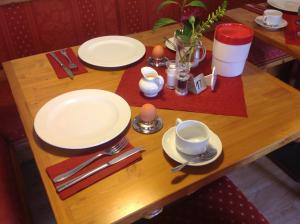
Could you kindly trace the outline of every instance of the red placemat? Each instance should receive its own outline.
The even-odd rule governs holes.
[[[300,22],[300,16],[291,14],[284,13],[283,18],[288,22],[288,26],[287,27],[284,31],[285,35],[285,40],[287,44],[297,45],[300,46],[300,33],[297,36],[297,32],[300,32],[300,27],[300,25],[297,25],[296,22],[297,21],[299,20]]]
[[[78,66],[78,68],[73,70],[72,71],[74,75],[77,75],[88,72],[87,71],[87,70],[79,60],[77,56],[76,56],[71,48],[67,48],[67,51],[68,55],[73,62]],[[61,66],[51,57],[49,53],[46,54],[46,55],[50,63],[55,71],[58,78],[60,79],[68,77],[67,73],[63,70]],[[66,65],[68,67],[69,62],[68,61],[59,51],[55,51],[56,56],[60,59],[62,63]]]
[[[131,106],[141,106],[146,103],[151,103],[158,108],[176,110],[195,112],[199,112],[215,114],[240,116],[247,117],[246,105],[244,100],[243,85],[241,76],[229,78],[218,76],[215,91],[213,92],[208,88],[199,94],[198,95],[190,94],[186,96],[177,96],[174,90],[171,90],[165,87],[158,95],[157,97],[151,98],[144,97],[144,96],[139,89],[138,83],[142,76],[140,70],[144,66],[148,66],[146,60],[151,55],[152,47],[147,47],[146,55],[143,60],[125,71],[117,89],[116,93],[123,97]],[[207,75],[211,73],[211,52],[208,50],[206,58],[197,68],[191,70],[192,75],[203,73]],[[175,53],[166,49],[165,54],[169,59],[175,59]],[[166,82],[166,77],[165,68],[156,68],[159,74],[163,76]]]
[[[254,4],[248,3],[250,4],[246,4],[241,7],[249,11],[256,13],[260,15],[263,15],[265,9],[266,10],[268,8],[268,4],[267,3],[265,4]]]
[[[283,15],[283,19],[285,19],[288,23],[287,27],[284,30],[285,37],[285,41],[287,44],[300,45],[300,36],[297,35],[297,32],[300,32],[300,25],[297,25],[295,21],[300,20],[300,16],[299,16],[294,13],[284,12]],[[255,13],[260,14],[258,15],[263,15],[264,9],[265,11],[268,7],[268,4],[262,4],[264,5],[258,4],[246,4],[242,6],[244,8]]]
[[[122,161],[104,169],[104,170],[98,172],[87,178],[64,190],[58,193],[60,198],[63,200],[86,188],[91,185],[104,178],[126,167],[137,160],[141,159],[141,153],[139,152],[127,158]],[[90,154],[73,157],[54,165],[47,168],[46,171],[51,180],[58,175],[70,169],[94,156],[95,154],[99,153],[99,149],[98,151]],[[103,164],[133,148],[130,144],[123,150],[118,154],[111,156],[105,156],[101,157],[97,160],[69,178],[57,184],[53,182],[54,186],[60,185],[66,181],[78,176]]]

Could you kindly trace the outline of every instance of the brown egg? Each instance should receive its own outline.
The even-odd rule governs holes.
[[[164,54],[164,49],[161,45],[158,45],[154,46],[154,47],[152,51],[152,56],[157,59],[158,58],[162,58]]]
[[[154,105],[147,103],[148,104],[144,104],[141,108],[141,110],[140,117],[143,122],[149,122],[153,121],[156,117],[156,109]]]

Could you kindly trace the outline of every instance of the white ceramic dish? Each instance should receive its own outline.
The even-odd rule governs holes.
[[[175,139],[175,127],[171,127],[168,131],[164,133],[162,140],[162,145],[165,152],[169,157],[176,161],[180,163],[186,163],[184,162],[189,161],[194,157],[192,156],[185,155],[183,154],[178,152],[176,148]],[[210,160],[203,162],[193,163],[187,164],[190,166],[201,166],[209,164],[213,162],[221,155],[222,151],[222,145],[221,141],[217,135],[213,132],[210,130],[209,144],[208,147],[212,147],[217,150],[217,155]]]
[[[146,50],[144,45],[139,41],[135,39],[129,37],[123,36],[103,36],[101,37],[95,38],[87,41],[80,46],[78,50],[78,56],[85,62],[91,65],[102,67],[111,68],[120,67],[128,65],[133,63],[137,61],[144,56]]]
[[[173,51],[177,51],[176,50],[174,47],[175,44],[174,37],[170,37],[172,38],[168,38],[168,42],[166,39],[165,44],[165,46],[169,49]],[[174,43],[174,45],[172,44],[170,43]]]
[[[267,3],[273,7],[278,9],[292,12],[296,12],[298,11],[298,7],[300,7],[300,0],[267,0]]]
[[[125,100],[116,94],[107,91],[95,89],[85,89],[81,90],[73,91],[58,96],[47,102],[38,112],[35,117],[34,124],[34,128],[38,136],[47,143],[57,147],[68,149],[82,149],[96,146],[107,142],[118,136],[127,126],[130,120],[131,112],[129,105]]]
[[[255,18],[255,22],[259,25],[265,28],[265,29],[272,30],[272,31],[280,29],[286,27],[288,24],[289,23],[285,20],[283,18],[281,24],[277,25],[279,26],[269,26],[265,24],[264,24],[263,20],[263,16],[258,16]]]

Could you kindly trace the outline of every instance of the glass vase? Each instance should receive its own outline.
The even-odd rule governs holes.
[[[179,64],[179,63],[183,64],[188,63],[190,67],[190,68],[198,66],[199,63],[204,60],[204,59],[206,55],[206,49],[200,40],[195,40],[197,41],[193,43],[191,40],[186,40],[181,38],[181,36],[177,36],[175,33],[174,40],[175,38],[176,52],[176,63]]]

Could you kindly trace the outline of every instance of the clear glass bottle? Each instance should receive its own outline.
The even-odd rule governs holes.
[[[188,63],[177,63],[176,78],[176,84],[175,93],[180,96],[184,96],[188,94],[188,81],[190,77],[189,70],[190,72],[190,64]]]
[[[166,68],[167,80],[167,88],[171,89],[175,89],[176,85],[176,61],[174,60],[170,60],[166,63],[167,69]]]

